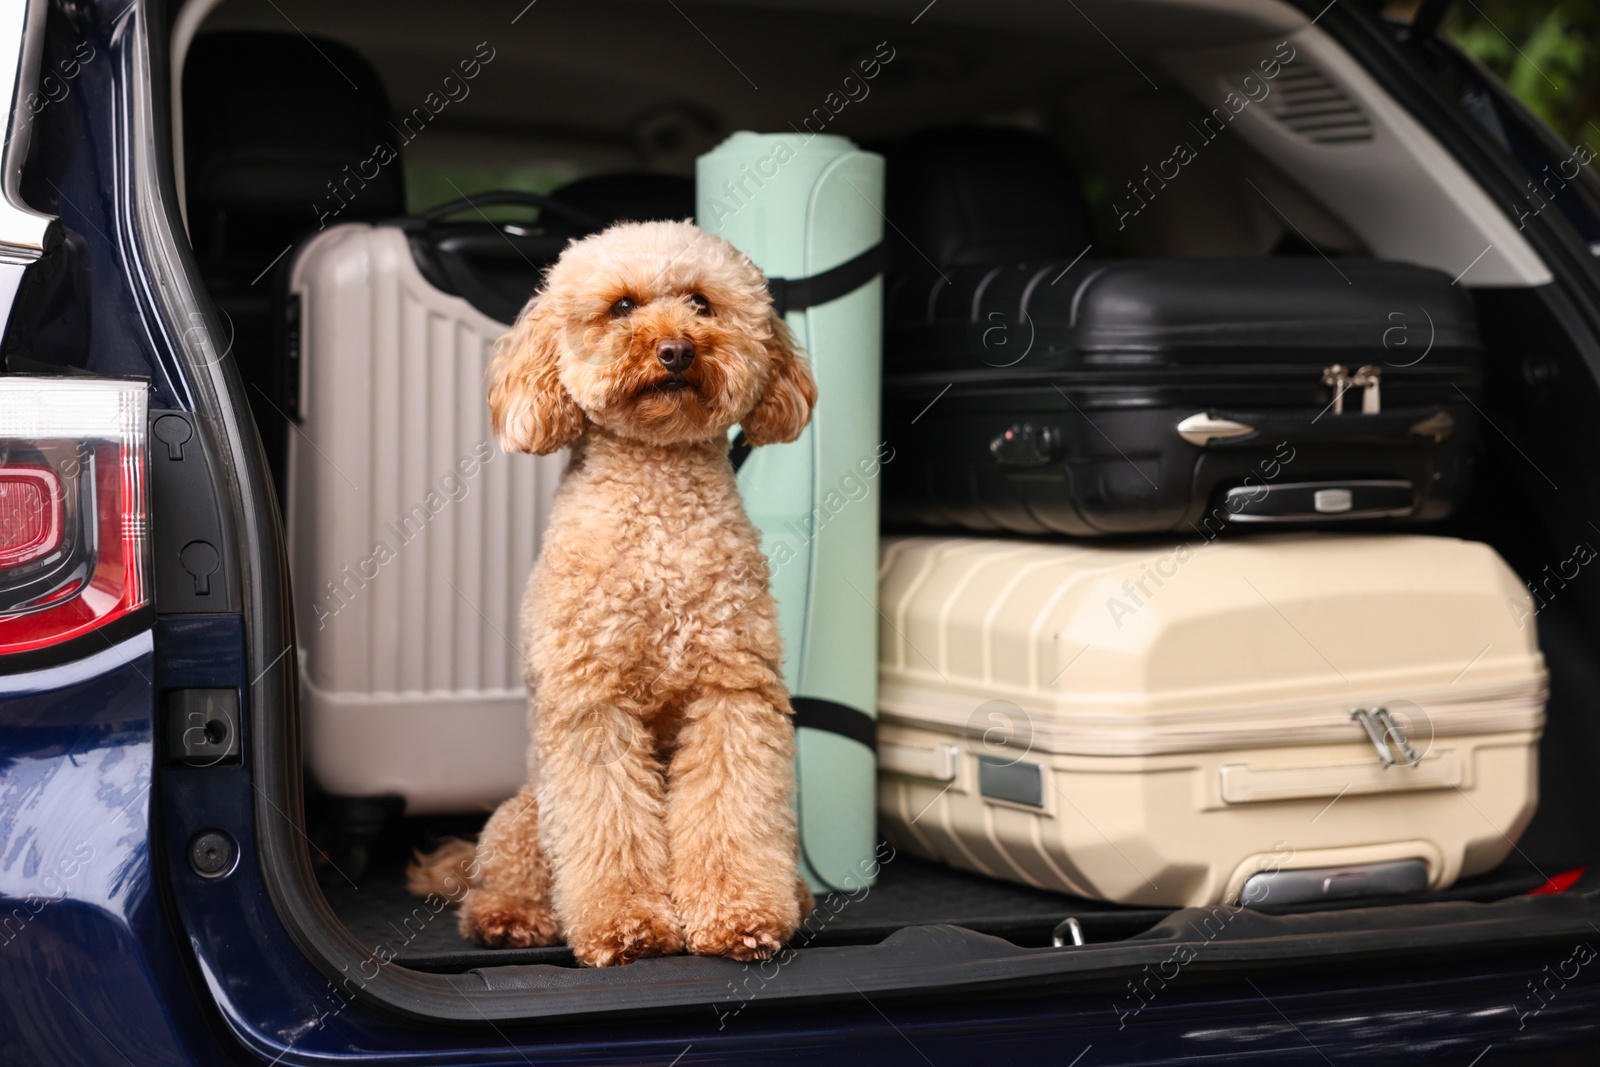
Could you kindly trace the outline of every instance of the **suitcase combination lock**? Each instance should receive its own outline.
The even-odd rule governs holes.
[[[1383,367],[1376,365],[1363,365],[1352,374],[1341,364],[1335,364],[1324,369],[1320,383],[1334,389],[1333,411],[1336,415],[1344,413],[1344,399],[1346,391],[1352,388],[1363,389],[1361,414],[1376,414],[1381,412],[1381,399],[1380,388]]]
[[[1050,462],[1060,454],[1063,443],[1061,430],[1055,426],[1036,427],[1025,423],[1013,425],[992,440],[989,447],[998,464],[1004,466],[1039,466]]]

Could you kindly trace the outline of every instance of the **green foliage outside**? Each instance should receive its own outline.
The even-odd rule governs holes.
[[[1520,101],[1543,120],[1568,144],[1583,142],[1600,149],[1600,2],[1591,0],[1457,0],[1444,24],[1445,36],[1495,73]]]
[[[578,167],[558,162],[540,164],[476,165],[438,160],[408,160],[405,164],[407,211],[414,213],[445,203],[493,190],[512,190],[546,194],[582,175]],[[533,209],[512,206],[484,207],[483,214],[494,221],[507,221],[532,218]],[[479,218],[476,212],[469,209],[461,218],[465,220]]]

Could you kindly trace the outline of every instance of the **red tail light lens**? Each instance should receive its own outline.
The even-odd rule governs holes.
[[[14,465],[0,468],[0,569],[19,566],[49,554],[59,548],[62,537],[62,505],[61,482],[49,467]]]
[[[34,650],[66,642],[150,604],[146,442],[147,388],[144,383],[102,379],[0,377],[0,655]]]

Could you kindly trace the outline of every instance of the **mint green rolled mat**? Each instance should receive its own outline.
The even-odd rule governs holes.
[[[739,470],[739,486],[771,565],[785,651],[784,675],[796,708],[797,770],[802,872],[816,891],[852,891],[871,884],[877,874],[873,729],[876,714],[878,507],[881,467],[893,457],[880,438],[882,280],[875,263],[883,232],[884,160],[837,135],[736,133],[697,161],[697,224],[742,249],[788,295],[787,323],[813,362],[819,398],[811,424],[795,443],[754,449]]]

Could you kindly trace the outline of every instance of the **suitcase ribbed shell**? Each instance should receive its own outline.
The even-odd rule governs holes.
[[[403,796],[408,814],[486,810],[516,791],[526,778],[526,699],[519,648],[518,609],[565,457],[502,454],[491,433],[484,378],[492,344],[508,327],[428,284],[417,268],[401,230],[386,226],[344,225],[331,228],[298,251],[290,287],[302,299],[302,420],[289,437],[288,517],[309,767],[321,787],[339,796]]]
[[[1542,724],[1546,678],[1528,593],[1503,561],[1485,545],[1445,538],[1305,534],[1112,547],[917,537],[885,542],[881,578],[880,813],[893,840],[911,851],[1001,878],[1113,901],[1174,906],[1230,902],[1257,871],[1423,859],[1433,889],[1497,865],[1531,816],[1536,798],[1535,746]],[[1388,767],[1352,709],[1386,708],[1420,761],[1410,767],[1395,735],[1383,735],[1398,762]]]

